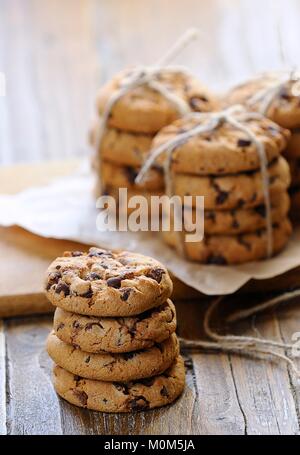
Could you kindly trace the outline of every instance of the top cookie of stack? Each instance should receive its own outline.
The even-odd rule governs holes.
[[[116,94],[122,86],[122,82],[129,76],[133,70],[129,69],[118,74],[100,90],[97,99],[97,109],[100,117],[92,129],[91,140],[94,147],[98,147],[94,162],[94,167],[102,179],[102,193],[115,195],[119,187],[126,187],[130,192],[138,194],[162,194],[164,187],[164,183],[161,169],[157,165],[152,171],[144,183],[136,185],[134,180],[150,149],[153,136],[162,128],[180,117],[180,113],[175,102],[168,100],[159,92],[144,84],[130,90],[113,104],[101,142],[97,145],[97,132],[101,118],[112,96]],[[188,73],[179,71],[175,72],[165,69],[153,76],[153,80],[157,82],[175,98],[186,106],[186,111],[208,112],[216,109],[217,105],[215,97],[196,79]]]
[[[280,84],[279,74],[275,73],[268,73],[246,82],[234,88],[225,96],[224,101],[226,105],[242,104],[251,108],[251,110],[261,111],[264,107],[264,103],[267,102],[264,114],[270,119],[282,127],[290,129],[291,133],[291,139],[287,145],[284,154],[288,161],[291,168],[292,179],[290,192],[292,201],[292,209],[291,213],[294,218],[300,218],[300,92],[295,92],[295,81],[291,73],[291,78]],[[272,92],[270,102],[268,102],[268,95],[264,96],[267,90],[272,90],[272,87],[276,87],[272,96]]]

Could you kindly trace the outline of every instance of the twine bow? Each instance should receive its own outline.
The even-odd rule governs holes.
[[[246,134],[250,140],[256,147],[260,161],[260,168],[263,184],[263,190],[266,209],[267,254],[269,258],[272,256],[273,248],[271,207],[269,187],[268,162],[265,151],[264,145],[252,131],[241,122],[254,119],[263,119],[262,115],[258,113],[246,112],[242,106],[236,105],[220,112],[206,113],[193,113],[189,114],[189,118],[198,119],[200,124],[198,124],[186,132],[179,134],[174,138],[159,146],[151,150],[149,155],[135,180],[136,183],[140,183],[144,180],[145,176],[160,155],[166,152],[166,158],[164,161],[164,173],[166,192],[169,197],[172,197],[174,193],[173,186],[172,163],[172,156],[177,147],[191,138],[196,136],[214,131],[224,123],[227,123]],[[182,250],[182,245],[178,244],[181,252]]]
[[[166,99],[175,106],[181,117],[191,111],[189,104],[180,97],[170,91],[161,83],[157,80],[157,76],[165,69],[172,73],[183,73],[188,74],[187,70],[180,66],[169,66],[169,64],[190,42],[198,37],[198,29],[191,28],[186,31],[175,43],[164,56],[159,59],[153,66],[137,66],[127,74],[121,82],[120,87],[109,99],[105,107],[99,127],[96,132],[95,146],[98,153],[101,149],[102,138],[107,126],[108,120],[113,107],[118,100],[132,90],[140,86],[146,85],[162,95]],[[100,169],[99,171],[101,175],[101,156],[99,161]]]

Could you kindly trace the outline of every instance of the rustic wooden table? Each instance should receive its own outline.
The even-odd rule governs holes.
[[[140,61],[151,64],[189,25],[199,26],[202,32],[201,39],[183,54],[178,61],[191,67],[207,83],[219,91],[256,71],[283,66],[278,35],[282,38],[285,58],[290,66],[299,60],[300,6],[298,1],[262,0],[172,0],[63,0],[0,0],[0,71],[5,73],[7,84],[6,97],[0,97],[0,163],[4,164],[81,156],[87,154],[86,135],[93,110],[95,92],[100,83],[124,65]],[[187,367],[187,384],[184,394],[173,406],[154,411],[127,416],[102,414],[76,408],[57,397],[51,385],[51,363],[44,349],[45,339],[51,327],[52,315],[0,319],[0,434],[277,434],[298,434],[300,424],[300,386],[287,365],[235,355],[208,353],[184,353]],[[248,321],[228,328],[231,332],[291,341],[292,335],[300,331],[300,308],[295,301]],[[201,337],[201,322],[206,303],[202,301],[176,301],[180,335],[191,338]],[[11,285],[18,265],[10,267]],[[240,305],[245,298],[240,297],[234,305]],[[0,275],[0,290],[5,287]],[[15,177],[15,189],[20,184]]]

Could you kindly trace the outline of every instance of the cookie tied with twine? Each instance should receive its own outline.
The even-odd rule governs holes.
[[[181,149],[188,142],[197,137],[203,138],[208,141],[206,145],[209,151],[210,142],[207,137],[217,133],[224,125],[230,128],[226,133],[231,137],[233,133],[239,132],[243,134],[244,139],[238,139],[237,146],[241,145],[242,149],[250,146],[254,147],[256,153],[262,178],[264,201],[266,212],[267,256],[271,257],[273,253],[272,220],[270,199],[268,165],[272,154],[269,149],[278,156],[280,152],[286,144],[285,137],[288,137],[288,133],[263,117],[262,114],[248,112],[241,106],[234,106],[223,111],[208,114],[198,113],[189,114],[186,118],[178,122],[180,125],[176,135],[176,128],[168,127],[157,136],[154,142],[160,144],[151,150],[149,155],[136,179],[136,183],[142,182],[149,170],[157,160],[163,157],[164,174],[166,191],[169,197],[174,196],[174,176],[173,163],[175,154],[177,159]],[[269,138],[263,129],[257,133],[257,126],[255,124],[261,122],[266,123],[265,127],[270,129],[269,136],[277,135],[281,137],[269,143],[265,140]],[[183,252],[182,236],[178,235],[181,239],[177,244],[179,252]],[[159,138],[164,135],[164,131],[167,138],[170,131],[169,139],[161,142]],[[201,166],[201,156],[204,150],[199,148],[199,166]],[[230,159],[231,151],[230,146],[227,151]],[[265,150],[268,144],[268,154]],[[215,167],[215,173],[219,172]],[[241,169],[236,169],[237,173]]]
[[[190,29],[176,42],[168,52],[153,65],[149,66],[140,65],[124,71],[114,78],[100,90],[97,101],[97,105],[101,120],[93,134],[93,144],[98,154],[98,171],[101,176],[101,143],[108,128],[114,128],[134,134],[147,134],[152,136],[164,126],[192,111],[203,111],[208,112],[218,107],[215,99],[204,86],[183,67],[170,65],[171,61],[193,40],[198,36],[198,30]]]
[[[233,88],[224,98],[224,105],[229,106],[238,103],[245,105],[249,110],[258,112],[269,118],[283,127],[291,129],[300,127],[300,71],[296,70],[286,71],[270,72],[264,73],[248,81]]]

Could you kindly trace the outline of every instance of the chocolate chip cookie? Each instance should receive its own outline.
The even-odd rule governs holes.
[[[147,174],[143,182],[136,184],[135,180],[140,169],[141,168],[129,166],[119,166],[110,162],[103,160],[101,166],[101,180],[104,187],[110,186],[117,188],[125,188],[138,190],[153,191],[163,191],[165,185],[163,172],[162,169],[151,168]]]
[[[209,235],[205,236],[204,240],[200,242],[184,242],[184,248],[187,258],[191,260],[207,264],[223,265],[230,264],[239,264],[251,261],[260,260],[267,257],[267,236],[266,231],[262,229],[255,232],[237,235]],[[292,230],[291,224],[288,219],[283,219],[280,223],[273,224],[273,254],[280,252],[289,240]],[[177,246],[178,240],[178,236],[173,232],[163,232],[162,234],[166,243],[173,247]],[[182,235],[182,242],[184,240]]]
[[[293,89],[294,85],[293,81],[290,80],[283,84],[278,92],[270,104],[265,114],[269,118],[283,127],[290,129],[300,127],[300,94],[295,94]],[[257,76],[256,78],[239,85],[231,90],[224,98],[224,102],[227,106],[237,104],[243,104],[254,110],[258,110],[262,107],[260,102],[253,102],[253,97],[264,90],[269,88],[280,82],[280,75],[275,73],[270,73]]]
[[[155,133],[165,126],[181,116],[175,104],[168,100],[162,94],[146,85],[142,85],[129,91],[116,102],[112,108],[108,122],[108,126],[126,131],[144,133]],[[195,78],[190,75],[180,71],[176,72],[172,72],[165,69],[153,78],[154,80],[161,84],[174,95],[185,101],[191,110],[203,112],[209,112],[213,110],[217,107],[217,102],[214,96]],[[120,88],[124,79],[131,75],[134,69],[128,69],[118,74],[110,81],[100,89],[97,99],[97,105],[100,116],[102,115],[109,100]]]
[[[54,332],[59,339],[67,343],[84,351],[94,353],[106,352],[117,353],[129,352],[149,348],[160,342],[170,337],[176,330],[176,313],[175,308],[170,299],[160,306],[147,311],[134,317],[120,318],[100,318],[89,316],[84,316],[68,312],[59,308],[56,309],[54,317]]]
[[[172,402],[183,392],[185,380],[185,374],[183,360],[179,355],[170,368],[160,375],[151,378],[125,383],[108,382],[85,379],[69,372],[58,366],[54,366],[54,386],[58,394],[67,401],[75,405],[97,411],[106,412],[129,412],[146,410],[166,405]]]
[[[205,233],[209,235],[214,234],[237,234],[256,231],[266,227],[266,207],[263,203],[252,208],[246,209],[218,210],[208,210],[204,212],[204,227]],[[278,223],[284,218],[286,218],[290,208],[290,199],[286,191],[281,194],[275,195],[271,200],[271,215],[273,223]],[[191,218],[193,223],[196,221],[195,214],[194,208]],[[187,218],[186,223],[187,223],[186,228],[193,227],[189,222],[189,218]]]
[[[47,350],[49,355],[55,363],[68,371],[86,378],[105,381],[129,381],[149,377],[160,374],[172,364],[179,353],[179,344],[176,335],[172,334],[168,339],[156,344],[150,348],[143,350],[119,354],[105,353],[89,353],[76,348],[62,341],[52,332],[49,336],[47,342]]]
[[[189,139],[178,145],[174,151],[172,157],[172,168],[175,173],[201,175],[220,175],[233,174],[261,169],[260,168],[260,158],[255,144],[251,141],[247,135],[226,121],[215,130],[205,134],[200,134]],[[244,120],[240,122],[251,131],[261,141],[265,148],[266,156],[269,163],[278,158],[280,154],[286,147],[290,135],[289,131],[280,127],[270,120],[264,118],[260,119]],[[198,118],[187,116],[162,129],[155,137],[153,143],[153,149],[175,138],[180,134],[188,131],[196,126],[207,123],[208,118]],[[166,157],[162,154],[157,160],[157,164],[161,165]]]
[[[250,208],[264,203],[264,191],[262,173],[259,171],[254,172],[250,171],[233,175],[219,176],[196,176],[181,174],[174,175],[174,193],[182,198],[185,196],[193,196],[192,205],[196,203],[195,196],[204,196],[205,199],[204,204],[206,210],[211,210],[215,209],[222,210],[227,210],[239,208]],[[290,184],[291,180],[289,165],[284,158],[281,156],[268,166],[270,196],[279,195],[286,191]]]
[[[45,284],[46,295],[52,304],[68,311],[85,315],[105,317],[123,317],[135,315],[161,305],[169,298],[172,292],[172,283],[166,268],[156,260],[136,253],[124,252],[113,252],[98,248],[91,248],[88,253],[78,252],[68,252],[62,257],[56,259],[48,269]]]
[[[153,137],[153,134],[134,133],[112,128],[107,128],[103,134],[103,137],[100,146],[100,150],[96,150],[97,155],[101,154],[101,157],[105,160],[120,166],[127,166],[138,167],[143,164],[150,150]],[[93,127],[90,136],[91,146],[96,147],[96,133],[99,128],[99,120]]]

